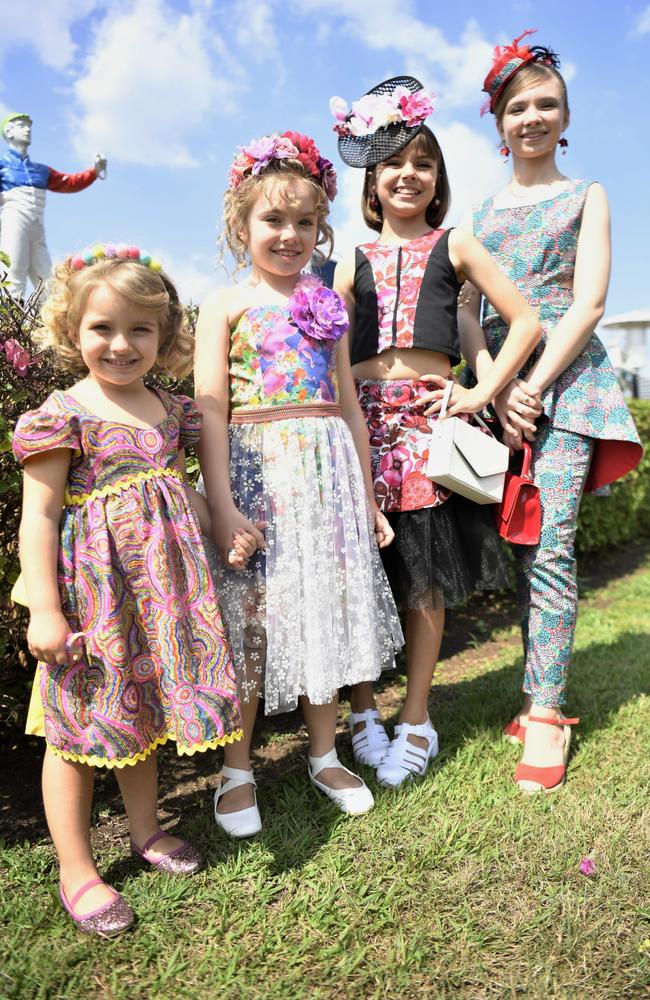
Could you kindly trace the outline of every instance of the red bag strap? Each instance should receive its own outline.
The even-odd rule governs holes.
[[[532,478],[530,473],[530,469],[532,457],[532,450],[529,442],[524,440],[523,445],[523,455],[521,475],[522,478],[532,481]]]

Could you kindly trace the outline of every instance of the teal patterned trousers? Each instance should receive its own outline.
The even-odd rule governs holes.
[[[517,591],[520,608],[525,661],[524,692],[531,695],[534,703],[541,706],[553,707],[564,703],[568,668],[573,645],[577,610],[577,586],[574,547],[580,503],[595,444],[593,439],[573,432],[556,429],[548,424],[541,426],[532,448],[532,471],[535,482],[540,488],[542,520],[539,546],[513,546],[517,567]]]

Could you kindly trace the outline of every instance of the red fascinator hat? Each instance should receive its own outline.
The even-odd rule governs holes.
[[[505,46],[497,45],[494,50],[493,64],[484,81],[483,90],[488,96],[481,110],[482,115],[489,111],[493,113],[496,100],[506,84],[516,73],[523,66],[532,61],[547,61],[545,57],[549,50],[519,44],[525,37],[534,34],[537,29],[527,29],[509,45]]]

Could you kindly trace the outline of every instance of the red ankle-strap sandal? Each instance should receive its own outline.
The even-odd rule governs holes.
[[[563,727],[565,742],[563,754],[563,764],[550,767],[542,767],[520,763],[515,770],[514,779],[516,783],[527,781],[537,784],[540,788],[534,789],[521,789],[527,794],[533,794],[538,791],[549,793],[557,791],[564,783],[571,739],[571,726],[578,724],[580,718],[567,718],[561,717],[557,719],[541,718],[530,714],[527,721],[531,722]]]

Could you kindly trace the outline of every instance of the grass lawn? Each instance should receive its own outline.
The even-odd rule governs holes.
[[[265,826],[258,840],[236,845],[215,830],[210,813],[217,757],[178,761],[172,752],[161,752],[165,816],[180,818],[179,829],[206,852],[209,867],[190,881],[159,875],[127,858],[123,819],[109,777],[98,788],[96,843],[103,873],[123,892],[139,917],[135,931],[105,943],[78,934],[55,900],[56,877],[52,851],[40,826],[25,834],[19,823],[4,843],[0,868],[0,998],[162,998],[318,998],[505,997],[620,998],[650,996],[650,559],[646,554],[636,569],[585,592],[581,606],[568,709],[582,720],[576,732],[568,786],[555,796],[522,797],[511,780],[518,750],[501,738],[501,727],[516,707],[522,660],[514,623],[466,634],[464,648],[443,660],[432,696],[432,716],[440,732],[442,752],[424,780],[398,793],[377,789],[375,811],[356,819],[341,816],[308,785],[303,734],[273,731],[259,755],[259,800]],[[40,816],[37,764],[21,782]],[[400,679],[382,691],[383,708],[391,715],[402,686]],[[587,855],[596,863],[595,875],[585,878],[578,865]],[[341,734],[339,746],[347,758],[347,738]]]

